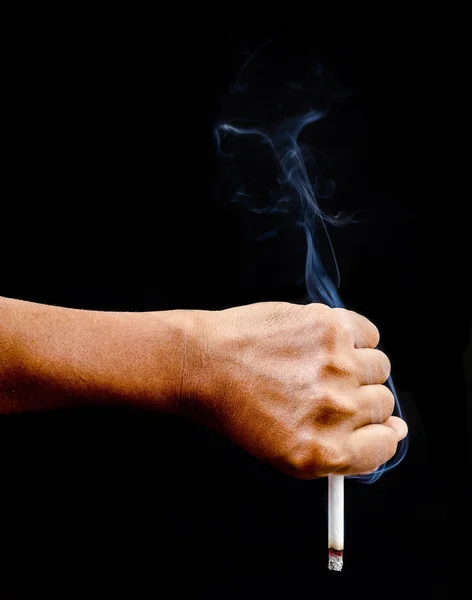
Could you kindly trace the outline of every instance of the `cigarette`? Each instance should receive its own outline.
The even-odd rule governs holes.
[[[329,558],[328,565],[328,570],[341,571],[343,566],[344,532],[344,477],[339,475],[330,474],[328,477],[328,554]]]

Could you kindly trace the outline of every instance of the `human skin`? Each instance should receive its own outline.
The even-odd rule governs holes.
[[[329,308],[321,304],[298,305],[278,302],[261,303],[219,311],[179,310],[152,312],[119,312],[89,311],[50,306],[0,297],[0,413],[32,411],[79,405],[129,405],[148,410],[157,410],[193,419],[217,431],[260,459],[295,477],[311,479],[334,473],[346,475],[368,472],[376,469],[395,454],[398,442],[408,434],[404,420],[392,416],[394,401],[392,393],[383,385],[390,374],[390,363],[385,354],[375,348],[380,340],[378,330],[369,320],[351,311]]]

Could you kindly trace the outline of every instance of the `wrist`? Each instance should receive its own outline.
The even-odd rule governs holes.
[[[142,358],[143,366],[140,376],[143,385],[137,384],[138,394],[127,394],[128,398],[145,408],[154,408],[175,414],[189,416],[193,411],[194,402],[201,396],[204,386],[207,363],[209,311],[181,309],[146,313],[141,313],[144,317],[142,332],[138,337],[139,354]]]
[[[177,410],[182,416],[195,417],[197,412],[197,405],[201,403],[207,392],[209,372],[211,364],[210,356],[211,324],[212,311],[198,310],[180,310],[173,312],[174,325],[177,329],[178,345],[180,356],[177,362],[179,372],[177,377],[178,387],[175,391],[175,397],[177,405]]]

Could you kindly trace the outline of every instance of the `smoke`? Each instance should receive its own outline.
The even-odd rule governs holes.
[[[243,203],[249,210],[259,213],[280,213],[295,218],[295,223],[304,230],[306,242],[305,282],[307,294],[307,301],[323,303],[332,307],[344,307],[338,291],[340,275],[328,228],[356,222],[340,214],[332,215],[320,209],[320,199],[330,198],[334,192],[334,184],[323,176],[324,163],[322,154],[316,151],[307,140],[312,140],[315,126],[330,113],[326,108],[307,110],[297,116],[280,116],[286,103],[277,103],[276,87],[272,76],[271,83],[272,106],[279,106],[279,111],[271,110],[269,117],[259,116],[256,123],[232,119],[228,122],[219,123],[214,130],[217,149],[233,178],[236,190],[231,200]],[[384,473],[392,469],[400,463],[407,451],[407,437],[400,444],[395,456],[371,475],[351,477],[364,483],[374,483]],[[327,241],[334,267],[335,284],[327,272],[321,260],[320,243],[321,235]],[[391,376],[387,383],[395,398],[395,414],[401,418],[403,414]],[[248,93],[248,83],[242,84],[240,72],[237,83],[231,87],[231,94]],[[291,91],[306,90],[306,86],[296,84],[291,79],[289,87]],[[314,72],[317,81],[324,81],[319,65]],[[261,239],[266,239],[276,234],[276,231],[268,231]],[[264,85],[259,84],[259,90],[264,89]]]

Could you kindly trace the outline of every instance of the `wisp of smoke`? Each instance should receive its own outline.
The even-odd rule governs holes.
[[[231,146],[238,139],[251,140],[245,147],[245,152],[260,153],[270,153],[274,167],[274,178],[271,194],[271,206],[257,206],[255,197],[247,190],[247,186],[240,187],[233,199],[244,201],[253,212],[283,212],[296,215],[305,233],[307,245],[305,276],[306,287],[309,300],[323,303],[332,307],[344,307],[337,289],[340,280],[339,271],[327,227],[341,225],[348,220],[341,216],[330,216],[320,209],[318,198],[332,194],[333,187],[323,190],[321,184],[317,162],[313,152],[300,141],[300,133],[326,116],[327,111],[311,110],[301,115],[285,119],[281,123],[267,127],[242,126],[231,123],[221,123],[216,126],[215,133],[217,149],[225,158],[231,160],[236,153],[226,151],[226,146]],[[397,466],[405,456],[407,449],[407,437],[399,445],[396,455],[389,461],[372,474],[350,477],[364,483],[372,483],[378,480],[381,475]],[[337,274],[337,287],[327,273],[321,260],[317,233],[324,233],[329,243]],[[400,417],[404,417],[391,376],[388,384],[395,398],[395,414]]]

